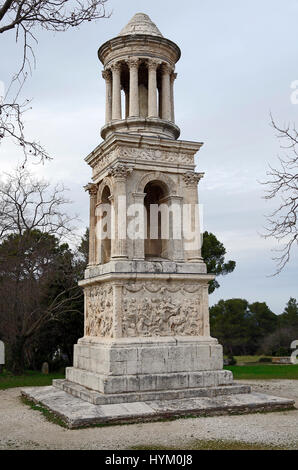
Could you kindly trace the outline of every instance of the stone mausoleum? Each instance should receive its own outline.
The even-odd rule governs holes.
[[[286,408],[293,405],[291,401],[253,393],[248,386],[234,384],[232,373],[223,369],[223,353],[218,341],[210,336],[208,298],[208,283],[215,277],[207,273],[201,254],[198,203],[198,183],[204,175],[195,171],[195,156],[203,143],[179,140],[180,130],[175,121],[174,86],[177,75],[174,68],[181,55],[178,45],[164,37],[147,15],[138,12],[119,35],[103,44],[98,51],[98,57],[103,66],[102,76],[106,85],[106,119],[101,131],[102,142],[85,158],[92,170],[92,182],[85,187],[90,196],[90,220],[89,263],[80,286],[84,289],[85,305],[84,335],[74,347],[74,365],[66,370],[66,379],[53,381],[53,387],[26,389],[22,392],[60,415],[73,427],[95,422],[143,420],[175,415],[222,413],[232,411],[249,411],[253,409]]]

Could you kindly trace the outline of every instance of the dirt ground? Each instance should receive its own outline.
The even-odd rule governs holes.
[[[128,449],[138,445],[176,447],[183,449],[185,445],[197,440],[219,440],[238,441],[284,447],[290,449],[298,449],[298,380],[247,381],[237,381],[237,383],[250,383],[255,391],[266,393],[273,395],[295,399],[297,410],[270,413],[202,418],[183,419],[167,422],[138,424],[108,427],[103,427],[75,430],[68,430],[50,422],[38,411],[34,410],[20,402],[20,389],[11,389],[0,391],[0,449],[105,449],[109,450]]]

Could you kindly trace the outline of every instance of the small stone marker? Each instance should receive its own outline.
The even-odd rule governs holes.
[[[47,362],[44,362],[42,366],[41,373],[42,371],[42,374],[48,375],[49,373],[49,366]]]
[[[3,342],[1,340],[0,343],[0,373],[2,373],[3,367],[3,366],[5,363],[5,346]]]
[[[291,359],[291,357],[286,357],[286,356],[284,357],[273,357],[272,359],[272,363],[275,364],[292,364]]]

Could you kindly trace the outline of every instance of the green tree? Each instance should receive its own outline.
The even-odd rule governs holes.
[[[213,274],[217,276],[221,275],[225,275],[234,271],[236,265],[236,261],[231,261],[225,262],[226,250],[224,246],[216,237],[213,233],[205,231],[203,235],[202,256],[207,266],[207,272]],[[221,286],[215,278],[214,280],[209,282],[209,293],[212,293],[217,288]]]
[[[298,330],[298,304],[296,299],[294,298],[290,298],[290,299],[287,303],[283,313],[280,316],[280,325],[283,327],[289,327]]]
[[[248,354],[250,349],[252,325],[251,320],[251,315],[248,302],[243,299],[235,299],[221,300],[215,305],[210,308],[210,323],[212,336],[216,337],[223,346],[224,348],[224,352],[230,355],[241,354]]]
[[[251,326],[252,330],[251,332],[252,354],[256,352],[262,344],[262,342],[266,336],[272,333],[277,330],[278,324],[278,316],[271,311],[265,302],[255,302],[249,305],[249,309],[251,313]]]
[[[68,313],[83,310],[82,291],[77,286],[77,278],[75,274],[75,264],[73,255],[67,244],[59,244],[59,240],[55,236],[41,232],[35,229],[21,235],[15,234],[9,234],[0,245],[0,330],[10,348],[11,368],[14,373],[22,373],[25,366],[33,354],[31,346],[39,332],[47,322],[57,320]]]

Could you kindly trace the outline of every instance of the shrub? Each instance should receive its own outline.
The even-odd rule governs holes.
[[[228,357],[229,365],[230,365],[232,366],[237,364],[237,361],[234,356],[230,356]]]

